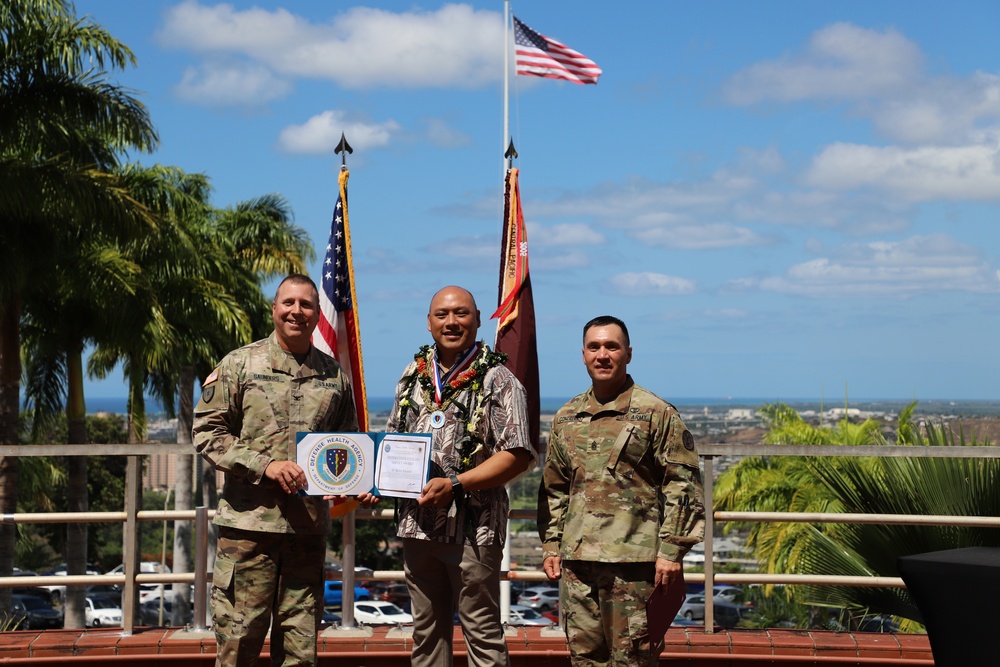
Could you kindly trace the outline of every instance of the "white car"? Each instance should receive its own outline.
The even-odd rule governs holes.
[[[552,620],[543,616],[532,608],[520,605],[511,605],[508,624],[522,626],[549,626],[555,624]]]
[[[149,573],[171,573],[171,568],[167,565],[162,564],[158,562],[142,561],[140,564],[140,573],[144,574]],[[124,565],[120,564],[105,574],[124,574]]]
[[[173,595],[172,584],[164,584],[144,583],[139,585],[139,604],[163,597],[167,601],[172,601]],[[167,565],[158,562],[146,561],[141,561],[139,570],[141,574],[171,573],[171,568]],[[124,574],[124,565],[120,564],[105,574]]]
[[[122,626],[123,614],[122,610],[118,607],[109,598],[100,596],[86,598],[85,617],[85,625],[90,628]]]
[[[48,590],[50,595],[51,601],[54,603],[65,600],[67,586],[63,585],[48,585],[46,586],[40,586],[40,588],[44,588]],[[50,574],[58,576],[67,576],[67,571],[64,565],[61,568],[50,573]],[[87,575],[96,575],[101,574],[97,571],[89,568],[85,571]]]
[[[393,624],[409,624],[413,622],[413,618],[411,614],[405,612],[395,604],[383,601],[363,601],[355,603],[354,614],[356,622],[376,625]]]

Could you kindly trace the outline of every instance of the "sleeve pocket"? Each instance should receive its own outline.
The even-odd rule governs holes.
[[[235,568],[235,564],[233,560],[222,558],[217,558],[213,568],[213,586],[223,590],[228,590],[232,582]]]

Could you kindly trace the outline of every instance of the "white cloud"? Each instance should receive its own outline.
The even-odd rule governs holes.
[[[632,232],[633,237],[646,244],[678,249],[695,250],[726,248],[741,246],[759,245],[765,242],[762,237],[749,229],[721,223],[700,225],[681,225],[640,230]]]
[[[543,272],[550,271],[562,271],[570,269],[578,269],[591,267],[592,263],[588,254],[577,248],[573,248],[559,253],[546,252],[538,253],[532,253],[530,257],[530,268],[531,272],[539,271]]]
[[[852,115],[871,118],[875,128],[888,138],[909,145],[931,144],[959,146],[983,141],[983,137],[994,134],[1000,119],[1000,75],[979,71],[965,78],[929,76],[924,67],[925,58],[915,44],[894,30],[879,32],[839,22],[816,31],[802,52],[775,60],[757,63],[733,75],[723,86],[724,98],[740,106],[774,101],[783,103],[816,100],[846,101],[852,104]]]
[[[174,91],[181,99],[203,105],[213,107],[232,105],[251,106],[259,106],[288,95],[293,88],[288,81],[275,77],[273,73],[265,67],[251,64],[220,64],[212,66],[191,67],[186,69],[181,82],[174,87]]]
[[[279,133],[278,144],[284,152],[304,154],[330,154],[339,142],[342,133],[346,134],[353,149],[376,148],[386,146],[392,137],[399,132],[401,126],[392,119],[381,123],[369,123],[349,119],[345,112],[337,110],[330,110],[314,116],[301,125],[289,125]]]
[[[769,245],[779,242],[776,228],[785,227],[834,229],[857,235],[904,230],[908,225],[909,203],[886,197],[880,193],[833,190],[821,181],[814,182],[826,190],[808,189],[788,182],[783,159],[772,150],[759,152],[752,160],[745,155],[738,161],[699,181],[658,182],[637,178],[618,183],[605,183],[589,190],[563,192],[547,200],[532,200],[531,211],[537,219],[556,218],[594,219],[596,225],[622,231],[629,236],[649,245],[686,249],[712,249]],[[529,226],[529,239],[538,238]]]
[[[451,127],[444,121],[440,119],[430,118],[423,120],[428,141],[435,146],[443,148],[454,148],[473,145],[472,138],[467,134]]]
[[[628,272],[615,275],[611,279],[611,283],[617,292],[624,295],[635,296],[655,295],[668,296],[686,295],[696,292],[696,286],[694,282],[688,279],[651,272]]]
[[[448,4],[434,11],[414,10],[398,13],[358,6],[339,13],[326,23],[313,23],[282,8],[271,11],[258,8],[237,11],[231,4],[204,5],[194,0],[186,0],[168,11],[157,38],[166,46],[216,57],[239,58],[269,70],[277,77],[329,80],[348,88],[396,87],[405,88],[452,87],[473,88],[497,81],[501,77],[503,27],[500,12],[475,9],[465,4]],[[207,63],[201,69],[213,68]]]
[[[883,95],[894,90],[907,89],[921,71],[923,58],[916,45],[892,29],[881,32],[858,27],[848,23],[836,23],[814,33],[803,53],[771,61],[757,63],[732,76],[722,89],[726,97],[733,104],[746,105],[771,100],[786,102],[814,99],[853,99]]]
[[[1000,293],[1000,275],[988,265],[977,248],[959,243],[945,233],[915,237],[896,242],[881,241],[864,244],[848,244],[834,250],[829,255],[792,266],[781,276],[739,279],[729,286],[739,289],[752,289],[817,297],[842,297],[889,296],[908,297],[919,293],[952,291]]]
[[[582,223],[567,223],[551,225],[545,225],[529,222],[527,226],[528,238],[532,246],[565,246],[588,245],[598,245],[606,242],[604,235],[592,229],[589,225]]]
[[[938,199],[967,199],[994,200],[1000,198],[1000,148],[996,144],[958,147],[929,147],[910,149],[838,143],[827,147],[816,157],[804,176],[806,182],[817,187],[841,190],[867,188],[878,188],[891,191],[911,201],[922,201]]]
[[[498,249],[500,245],[498,237],[457,237],[448,239],[434,247],[434,251],[439,254],[457,259],[472,260],[478,265],[484,265],[490,261],[499,269],[499,254]]]

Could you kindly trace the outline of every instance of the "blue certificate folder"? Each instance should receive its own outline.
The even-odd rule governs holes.
[[[428,433],[394,433],[372,432],[337,433],[315,433],[297,432],[296,437],[296,461],[305,472],[307,480],[306,495],[358,495],[365,493],[388,497],[417,498],[430,476],[432,443],[432,435]]]

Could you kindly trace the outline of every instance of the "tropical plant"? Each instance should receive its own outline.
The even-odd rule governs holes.
[[[968,516],[1000,514],[1000,462],[984,458],[848,457],[748,457],[719,476],[717,509],[744,511],[816,511],[858,513]],[[1000,546],[1000,537],[992,530],[952,526],[909,526],[889,524],[811,524],[770,522],[751,525],[749,542],[766,572],[895,577],[898,556],[969,546]],[[873,612],[914,620],[921,616],[905,590],[869,587],[789,586],[790,594],[801,603],[842,607],[857,618]],[[785,437],[791,431],[808,442],[838,443],[838,436],[849,440],[848,444],[888,444],[880,429],[862,425],[839,425],[835,430],[809,426],[784,406],[768,406],[764,413],[772,427],[771,440],[791,444]],[[896,444],[915,446],[972,446],[989,443],[967,442],[962,434],[928,425],[922,430],[912,422],[914,403],[899,414]]]
[[[34,296],[52,291],[52,277],[63,248],[93,232],[130,235],[153,224],[143,208],[135,203],[110,171],[122,150],[149,150],[158,140],[145,108],[126,90],[108,81],[107,72],[135,64],[132,52],[100,26],[76,17],[73,5],[65,0],[8,0],[0,5],[0,148],[0,213],[5,234],[0,256],[0,443],[16,444],[20,382],[20,323],[23,309],[29,309]],[[0,462],[0,512],[14,511],[18,491],[17,458],[5,456]],[[10,573],[13,563],[15,534],[9,525],[0,527],[0,575]],[[70,574],[84,573],[78,558],[68,559]],[[8,589],[1,589],[0,594],[7,601]]]

